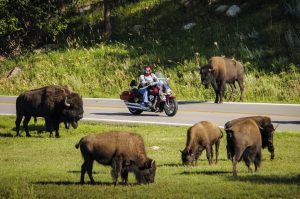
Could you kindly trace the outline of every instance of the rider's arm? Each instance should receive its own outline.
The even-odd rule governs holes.
[[[144,75],[140,75],[140,80],[141,84],[143,87],[146,86],[147,82],[144,77]]]

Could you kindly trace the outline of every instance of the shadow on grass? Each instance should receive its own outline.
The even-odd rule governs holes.
[[[95,182],[95,184],[90,184],[90,182],[88,181],[83,184],[82,184],[78,181],[79,182],[67,181],[37,181],[39,182],[34,182],[31,184],[42,185],[65,185],[63,186],[77,185],[81,186],[83,185],[100,186],[114,186],[113,182]],[[128,185],[126,185],[122,183],[118,183],[117,187],[118,186],[137,186],[140,184],[136,183],[128,183]]]
[[[81,173],[81,171],[79,170],[71,170],[67,171],[67,173]],[[99,174],[102,172],[97,172],[93,171],[92,174]]]
[[[229,171],[218,171],[214,170],[216,171],[185,171],[179,174],[184,175],[194,175],[196,174],[199,175],[197,174],[202,175],[225,175],[225,174],[227,175],[233,173]]]
[[[300,174],[291,177],[283,176],[262,176],[258,175],[246,176],[236,176],[238,177],[228,176],[227,178],[228,180],[235,181],[248,182],[260,184],[291,184],[300,185]]]
[[[81,184],[78,180],[77,182],[69,181],[37,181],[39,182],[35,182],[32,184],[45,185],[66,185],[64,186],[73,185],[92,185],[88,182],[84,183],[86,184]],[[110,186],[114,184],[111,182],[97,182],[93,185],[101,185]]]
[[[14,135],[12,133],[8,132],[1,132],[0,135],[0,137],[14,137]]]
[[[159,167],[181,167],[184,166],[180,163],[174,164],[176,163],[171,163],[169,164],[161,164],[156,166]]]

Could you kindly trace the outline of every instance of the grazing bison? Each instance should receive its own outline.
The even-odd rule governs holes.
[[[235,81],[237,81],[239,85],[241,93],[240,100],[241,102],[243,99],[243,90],[244,92],[243,77],[244,69],[243,65],[239,62],[231,59],[220,57],[214,57],[210,58],[209,63],[205,65],[200,68],[201,81],[203,85],[204,85],[207,89],[211,83],[216,95],[215,102],[216,103],[222,103],[226,88],[226,83],[229,83],[231,87],[232,91],[229,100],[231,100],[233,95],[235,91]]]
[[[16,115],[17,115],[15,123],[16,127],[17,136],[20,135],[19,131],[21,122],[23,117],[25,117],[23,124],[26,134],[26,136],[30,136],[28,128],[28,124],[32,116],[33,117],[44,117],[46,125],[46,130],[50,132],[50,137],[52,137],[52,131],[56,130],[55,136],[59,138],[59,123],[64,122],[67,128],[71,124],[73,128],[77,128],[78,124],[77,122],[83,117],[83,102],[81,97],[77,93],[73,93],[69,91],[66,87],[60,86],[52,85],[33,90],[27,91],[18,96],[16,103]]]
[[[237,176],[237,164],[242,158],[249,169],[248,170],[252,172],[250,165],[252,161],[255,166],[255,172],[260,164],[261,160],[262,139],[269,139],[265,137],[262,137],[258,126],[256,122],[252,119],[246,119],[240,121],[231,127],[226,129],[227,139],[227,149],[232,156],[233,170],[233,176]]]
[[[225,130],[230,128],[235,125],[241,121],[249,119],[253,119],[257,124],[260,130],[261,136],[267,138],[262,140],[262,148],[268,147],[268,150],[271,154],[271,159],[274,159],[275,154],[274,153],[273,138],[273,134],[274,130],[275,130],[270,117],[264,116],[253,116],[249,117],[245,117],[232,120],[227,122],[224,127]],[[228,159],[232,158],[232,154],[228,153]],[[226,151],[228,152],[230,152],[231,151]]]
[[[114,185],[117,185],[118,181],[118,178],[121,174],[122,180],[126,185],[128,178],[128,172],[132,171],[135,175],[136,179],[139,184],[152,183],[154,182],[156,167],[155,161],[147,157],[143,139],[141,136],[135,133],[114,131],[113,132],[109,132],[89,135],[82,138],[79,143],[75,145],[76,148],[80,147],[81,152],[84,159],[84,162],[81,167],[81,178],[80,183],[84,184],[84,176],[86,171],[89,176],[91,183],[94,184],[95,182],[92,176],[92,169],[94,160],[101,164],[106,165],[110,165],[112,168],[111,174],[112,174]]]
[[[206,149],[206,155],[210,165],[212,163],[213,153],[213,151],[212,146],[215,145],[216,159],[216,164],[218,160],[218,153],[220,142],[221,137],[222,139],[222,132],[217,125],[211,122],[207,121],[202,121],[198,123],[197,123],[188,129],[187,134],[187,140],[185,150],[181,151],[182,155],[182,161],[183,165],[190,165],[188,164],[196,165],[199,157],[204,149]]]

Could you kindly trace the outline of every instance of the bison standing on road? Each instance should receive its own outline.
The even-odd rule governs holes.
[[[211,57],[208,64],[203,66],[200,68],[201,80],[202,83],[207,89],[211,83],[216,95],[215,102],[216,103],[221,103],[223,102],[223,98],[226,90],[226,83],[229,83],[231,87],[232,91],[229,100],[231,100],[233,95],[235,91],[235,81],[237,81],[239,85],[241,93],[240,100],[241,102],[243,99],[243,94],[244,88],[243,77],[244,69],[243,65],[239,62],[235,60],[230,59],[221,57]]]
[[[65,87],[61,86],[52,85],[33,90],[27,91],[18,96],[16,103],[16,122],[15,120],[17,136],[20,136],[19,130],[22,119],[24,116],[23,126],[26,132],[26,136],[30,136],[28,128],[28,124],[32,116],[33,117],[44,117],[46,125],[46,130],[50,132],[50,137],[52,137],[52,131],[56,130],[55,136],[59,138],[59,125],[61,122],[65,122],[65,124],[71,124],[73,128],[77,128],[78,124],[77,122],[83,117],[83,102],[81,97],[77,93],[73,93]]]
[[[76,148],[80,147],[81,152],[84,159],[84,162],[81,167],[81,178],[80,183],[84,184],[84,176],[86,171],[90,177],[91,184],[96,184],[92,176],[92,169],[94,160],[101,164],[106,165],[110,165],[112,168],[111,174],[112,174],[114,185],[118,185],[118,177],[121,175],[123,182],[126,184],[128,180],[128,172],[133,171],[139,184],[151,183],[155,182],[154,181],[156,170],[156,166],[155,161],[147,157],[143,139],[141,136],[135,133],[115,131],[112,132],[100,133],[86,136],[81,139],[78,144],[75,145]]]
[[[227,139],[227,149],[232,156],[233,170],[233,176],[237,176],[237,164],[242,158],[247,166],[248,170],[252,172],[250,165],[253,161],[255,166],[255,172],[260,164],[261,160],[262,141],[262,137],[257,124],[253,119],[247,119],[241,121],[237,123],[231,127],[226,129]]]
[[[273,133],[275,130],[270,117],[264,116],[251,116],[249,117],[245,117],[236,119],[229,121],[224,125],[224,130],[229,129],[241,121],[249,119],[253,119],[256,123],[258,126],[262,137],[264,137],[266,138],[262,140],[262,148],[268,147],[268,150],[271,154],[271,159],[274,159],[275,155],[274,151],[273,138]],[[228,157],[229,159],[233,157],[232,156],[229,152],[231,151],[227,151]]]
[[[187,165],[192,164],[194,165],[194,160],[196,166],[197,162],[197,161],[203,150],[206,149],[206,155],[210,165],[212,162],[213,155],[213,151],[212,146],[215,145],[216,159],[216,164],[218,160],[218,153],[220,142],[221,137],[222,139],[222,132],[217,125],[211,122],[207,121],[203,121],[198,123],[197,123],[188,129],[187,134],[187,140],[185,150],[181,151],[182,155],[182,161],[183,165]]]

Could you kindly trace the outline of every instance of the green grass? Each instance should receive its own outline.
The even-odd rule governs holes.
[[[185,167],[181,166],[179,150],[184,148],[186,136],[186,127],[130,125],[132,126],[81,122],[76,130],[69,130],[61,129],[61,139],[49,138],[49,133],[39,132],[44,120],[38,120],[37,127],[30,123],[32,137],[15,137],[14,124],[14,117],[0,116],[0,198],[299,198],[300,171],[299,164],[300,132],[282,132],[274,134],[275,158],[272,162],[268,152],[264,149],[262,164],[257,173],[249,174],[243,162],[238,163],[238,178],[232,178],[232,163],[226,159],[226,137],[222,138],[220,150],[220,160],[218,165],[209,166],[203,154],[197,167]],[[74,146],[82,136],[92,133],[112,130],[124,130],[140,133],[144,138],[146,146],[159,146],[160,150],[148,150],[148,156],[156,160],[158,168],[155,183],[147,185],[136,185],[133,174],[129,176],[129,186],[113,186],[109,167],[105,167],[96,163],[94,165],[94,177],[97,185],[79,185],[82,158],[79,151]],[[85,180],[89,182],[87,175]]]
[[[62,39],[56,41],[61,48],[57,50],[37,54],[30,52],[26,54],[10,58],[0,63],[0,95],[18,95],[24,91],[51,84],[69,85],[84,97],[109,97],[118,98],[122,90],[129,88],[129,82],[133,79],[137,80],[144,66],[149,64],[153,65],[153,70],[163,72],[171,78],[171,86],[178,99],[186,100],[213,101],[215,95],[212,88],[206,90],[201,84],[196,60],[194,55],[197,51],[200,55],[199,65],[205,64],[210,57],[216,55],[222,55],[242,61],[246,65],[245,84],[245,102],[300,103],[300,71],[297,65],[298,61],[291,57],[297,57],[297,49],[287,49],[283,34],[292,27],[298,30],[299,23],[289,19],[284,13],[283,7],[277,2],[268,2],[258,6],[254,3],[249,3],[249,7],[236,18],[229,18],[224,15],[216,15],[215,9],[222,1],[207,7],[199,5],[195,6],[188,12],[184,12],[182,4],[167,0],[141,0],[136,3],[130,3],[123,6],[116,6],[112,14],[113,31],[112,40],[104,44],[101,38],[104,31],[103,27],[102,6],[95,1],[81,0],[78,5],[84,5],[91,3],[94,8],[89,11],[75,15],[68,15],[70,23],[67,32],[62,33]],[[8,72],[16,66],[22,69],[22,73],[7,79]],[[188,31],[183,30],[181,26],[194,21],[197,25]],[[131,28],[138,24],[144,26],[140,33],[135,33]],[[230,5],[230,0],[225,2]],[[235,101],[239,99],[237,94]],[[217,42],[218,46],[213,45]]]

